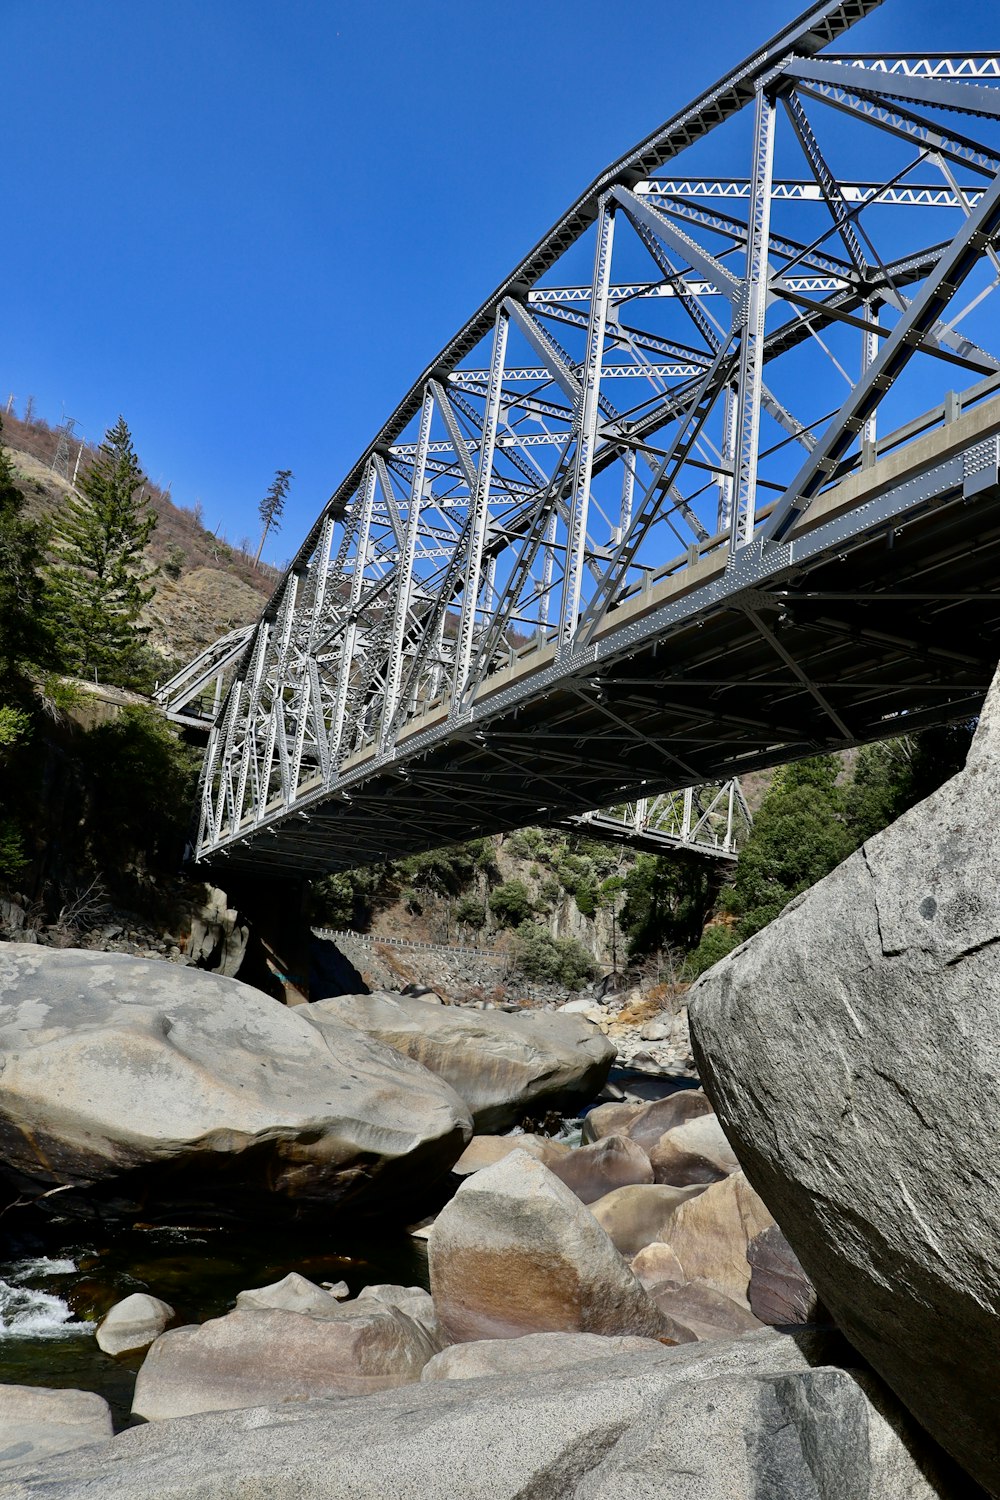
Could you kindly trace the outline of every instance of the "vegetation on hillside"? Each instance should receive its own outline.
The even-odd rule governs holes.
[[[179,865],[196,782],[198,754],[180,741],[158,712],[141,706],[124,707],[115,721],[81,733],[76,722],[82,694],[63,676],[96,670],[103,682],[129,687],[148,676],[149,665],[139,613],[150,595],[154,571],[146,550],[155,522],[138,494],[142,477],[126,425],[121,419],[107,436],[103,450],[79,480],[79,493],[49,527],[30,517],[9,455],[0,440],[0,801],[0,882],[51,909],[64,909],[76,890],[99,890],[139,907],[158,873],[173,873]]]
[[[82,473],[78,493],[71,496],[54,520],[52,548],[55,558],[47,570],[46,603],[64,670],[119,686],[146,689],[156,671],[144,644],[149,628],[139,623],[143,608],[154,597],[156,568],[147,561],[148,546],[157,518],[139,492],[144,480],[123,416],[108,433],[96,460]]]

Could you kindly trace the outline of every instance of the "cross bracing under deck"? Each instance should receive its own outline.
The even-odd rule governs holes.
[[[995,292],[1000,284],[1000,71],[994,55],[892,56],[832,51],[878,0],[817,4],[668,124],[602,174],[431,363],[329,500],[233,667],[206,757],[196,858],[312,873],[708,783],[719,787],[741,771],[975,714],[1000,654],[1000,364]],[[724,140],[732,176],[718,175]]]

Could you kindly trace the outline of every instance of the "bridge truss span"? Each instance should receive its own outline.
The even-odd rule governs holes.
[[[235,865],[314,873],[532,822],[552,822],[706,783],[721,787],[739,772],[976,713],[999,653],[1000,383],[995,293],[1000,281],[1000,62],[991,54],[922,57],[835,51],[880,0],[817,4],[598,179],[431,363],[328,501],[249,638],[228,643],[229,680],[205,758],[196,858]],[[732,176],[718,174],[724,141]],[[206,685],[193,674],[190,702]]]

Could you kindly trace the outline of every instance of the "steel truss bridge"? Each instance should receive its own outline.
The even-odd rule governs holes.
[[[220,646],[204,682],[224,678],[206,755],[195,857],[226,869],[313,873],[706,784],[719,788],[744,771],[976,714],[1000,654],[1000,385],[995,292],[1000,281],[1000,57],[978,53],[926,56],[849,51],[847,35],[881,0],[815,4],[701,97],[600,175],[430,363],[328,501],[253,630]]]

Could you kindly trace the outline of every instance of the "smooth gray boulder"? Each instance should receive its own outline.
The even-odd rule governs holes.
[[[237,1295],[236,1310],[245,1311],[277,1310],[294,1312],[312,1316],[323,1316],[339,1307],[341,1303],[331,1290],[318,1286],[296,1272],[291,1272],[280,1280],[262,1287],[244,1290]]]
[[[589,1112],[584,1122],[583,1137],[586,1142],[595,1141],[611,1134],[625,1135],[649,1152],[665,1133],[689,1121],[711,1113],[711,1103],[701,1089],[677,1089],[671,1094],[645,1104],[631,1102],[611,1103],[599,1106]]]
[[[110,1440],[113,1430],[110,1408],[104,1399],[90,1391],[36,1387],[0,1384],[0,1472],[34,1465],[51,1456]]]
[[[682,1188],[653,1184],[637,1184],[618,1188],[588,1206],[619,1252],[629,1260],[658,1239],[680,1204],[705,1190],[699,1185]]]
[[[992,686],[965,770],[877,836],[700,979],[690,993],[692,1025],[701,1076],[751,1181],[764,1197],[837,1323],[932,1434],[993,1494],[1000,1494],[1000,1395],[996,1353],[1000,1339],[1000,1186],[996,1170],[1000,1057],[1000,832],[1000,678]]]
[[[583,1146],[560,1157],[545,1161],[550,1171],[569,1187],[584,1204],[592,1204],[616,1189],[631,1185],[653,1184],[653,1169],[642,1147],[625,1137],[610,1135],[591,1145]]]
[[[565,1144],[537,1134],[520,1132],[503,1135],[485,1134],[475,1135],[452,1168],[455,1175],[464,1177],[493,1164],[515,1150],[522,1150],[542,1161],[547,1163],[556,1157],[568,1155],[571,1149]]]
[[[748,1309],[705,1281],[696,1279],[677,1286],[670,1282],[661,1287],[650,1287],[650,1293],[665,1318],[664,1333],[678,1344],[715,1339],[726,1339],[761,1328],[761,1324]]]
[[[332,1022],[321,1031],[301,1015],[234,979],[123,955],[0,943],[0,1173],[19,1191],[59,1186],[85,1189],[80,1204],[148,1216],[150,1204],[261,1212],[277,1197],[325,1214],[341,1206],[403,1214],[419,1203],[428,1185],[447,1171],[471,1133],[471,1120],[461,1100],[443,1081],[356,1028]],[[74,1193],[65,1192],[47,1200],[62,1213],[74,1208]]]
[[[870,1378],[825,1362],[823,1345],[803,1344],[769,1331],[733,1341],[662,1349],[661,1354],[606,1358],[555,1371],[423,1383],[358,1399],[321,1400],[158,1423],[125,1432],[108,1444],[30,1469],[0,1485],[5,1500],[256,1500],[560,1500],[824,1500],[960,1500],[891,1398]]]
[[[514,1014],[428,1006],[413,997],[380,995],[339,996],[307,1006],[306,1017],[319,1028],[344,1022],[420,1063],[446,1081],[470,1107],[477,1133],[503,1131],[519,1123],[526,1113],[558,1109],[573,1113],[602,1089],[617,1050],[594,1025],[579,1015],[539,1011]]]
[[[392,1284],[369,1284],[361,1292],[352,1305],[361,1310],[366,1302],[373,1301],[399,1309],[420,1326],[432,1341],[436,1349],[441,1349],[446,1341],[443,1335],[431,1295],[421,1287]]]
[[[423,1368],[440,1347],[421,1326],[398,1309],[374,1300],[337,1305],[319,1316],[278,1310],[240,1310],[202,1324],[184,1327],[162,1335],[152,1347],[137,1375],[132,1411],[154,1422],[198,1413],[305,1400],[317,1396],[345,1396],[375,1392],[417,1381]]]
[[[592,1214],[545,1165],[518,1151],[467,1179],[438,1216],[428,1241],[431,1290],[443,1332],[451,1342],[513,1337],[545,1330],[657,1336],[663,1323],[657,1308]]]
[[[656,1183],[678,1186],[713,1183],[721,1180],[739,1168],[739,1162],[715,1114],[706,1114],[692,1119],[664,1133],[648,1154]]]
[[[97,1345],[105,1352],[114,1355],[141,1351],[149,1347],[164,1331],[175,1315],[172,1307],[163,1300],[144,1293],[134,1293],[114,1305],[100,1322],[96,1334]]]

